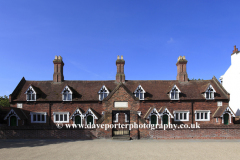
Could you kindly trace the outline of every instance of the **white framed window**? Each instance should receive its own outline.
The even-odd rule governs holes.
[[[175,84],[174,87],[171,89],[170,94],[170,99],[173,100],[179,100],[179,93],[181,92]]]
[[[72,92],[68,86],[66,86],[62,92],[62,100],[65,101],[72,101]]]
[[[208,89],[205,91],[205,98],[210,100],[213,99],[214,99],[214,93],[216,92],[212,86],[213,85],[209,85]]]
[[[30,112],[31,118],[31,123],[46,123],[46,117],[47,119],[46,115],[47,117],[47,112]]]
[[[26,100],[29,101],[36,101],[36,93],[32,86],[30,86],[25,93],[26,95]]]
[[[109,92],[107,88],[106,88],[104,84],[101,89],[100,89],[98,93],[99,95],[99,101],[101,101],[108,96]]]
[[[136,97],[140,100],[144,100],[144,93],[146,93],[142,86],[140,84],[134,92],[135,96]]]
[[[195,111],[195,121],[210,121],[210,110],[198,110],[200,111]]]
[[[116,113],[114,118],[114,122],[118,122],[118,117],[119,113]]]
[[[216,118],[216,122],[218,123],[218,118]]]
[[[17,108],[22,108],[22,103],[17,103]]]
[[[129,122],[128,117],[129,116],[125,113],[124,112],[125,116],[125,122]]]
[[[189,121],[189,111],[174,111],[174,121]]]
[[[53,112],[54,119],[54,123],[68,123],[69,121],[69,112]]]
[[[217,104],[217,106],[222,106],[222,101],[218,101]]]

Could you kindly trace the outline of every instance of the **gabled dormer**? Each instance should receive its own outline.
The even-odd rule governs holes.
[[[180,89],[179,89],[175,84],[169,93],[170,99],[173,100],[179,100],[179,93],[181,93]]]
[[[135,97],[136,97],[140,100],[144,100],[144,93],[146,93],[142,86],[140,84],[134,92]]]
[[[62,100],[65,101],[72,101],[72,92],[70,88],[68,87],[70,86],[66,86],[61,93],[62,95]]]
[[[29,101],[36,101],[37,96],[36,98],[36,92],[32,86],[31,84],[25,93],[26,95],[26,100]]]
[[[205,92],[205,98],[208,100],[214,99],[214,93],[216,92],[214,88],[213,88],[211,84],[210,83]]]
[[[103,85],[101,89],[100,89],[98,93],[99,95],[99,101],[101,101],[108,96],[109,92],[105,85]]]

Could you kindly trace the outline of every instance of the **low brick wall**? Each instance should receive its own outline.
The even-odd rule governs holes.
[[[102,129],[65,129],[67,128],[58,129],[55,127],[34,128],[30,127],[0,127],[0,139],[90,139],[88,140],[99,138],[112,138],[112,130],[110,129],[106,130]],[[173,130],[169,129],[165,130],[161,129],[152,130],[148,129],[141,129],[137,130],[137,129],[130,131],[130,135],[132,139],[139,139],[137,138],[144,139],[240,139],[240,125],[230,125],[228,126],[206,126],[200,129],[181,129]]]

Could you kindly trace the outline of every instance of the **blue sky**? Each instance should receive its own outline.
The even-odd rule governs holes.
[[[191,80],[193,78],[210,79],[214,76],[218,78],[225,73],[231,63],[230,59],[234,44],[240,47],[239,16],[237,8],[240,5],[240,1],[202,0],[177,0],[173,1],[153,0],[73,0],[69,1],[63,0],[30,0],[12,1],[0,0],[0,64],[1,68],[0,87],[0,96],[11,94],[23,76],[28,80],[53,80],[53,60],[55,55],[61,55],[65,64],[64,69],[64,76],[66,80],[115,80],[116,68],[115,62],[118,55],[123,55],[125,62],[125,74],[127,80],[175,80],[177,73],[176,63],[178,56],[185,56],[188,61],[187,68],[188,75]]]

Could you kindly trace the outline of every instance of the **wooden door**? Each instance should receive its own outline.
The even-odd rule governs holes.
[[[75,119],[75,124],[81,124],[81,117],[80,116],[76,116]]]
[[[128,135],[130,134],[129,130],[130,118],[130,112],[128,111],[114,111],[113,110],[112,115],[113,113],[112,118],[113,116],[112,121],[113,119],[112,123],[115,124],[116,124],[116,128],[113,128],[113,136]],[[124,127],[124,128],[121,127],[125,126]],[[119,125],[120,123],[120,127]]]
[[[17,120],[16,116],[11,116],[10,119],[10,126],[17,126]]]
[[[162,119],[163,117],[163,124],[168,124],[168,115],[163,115]]]
[[[229,121],[228,123],[229,119],[229,114],[225,113],[227,114],[224,114],[224,124],[227,125],[228,125]]]

